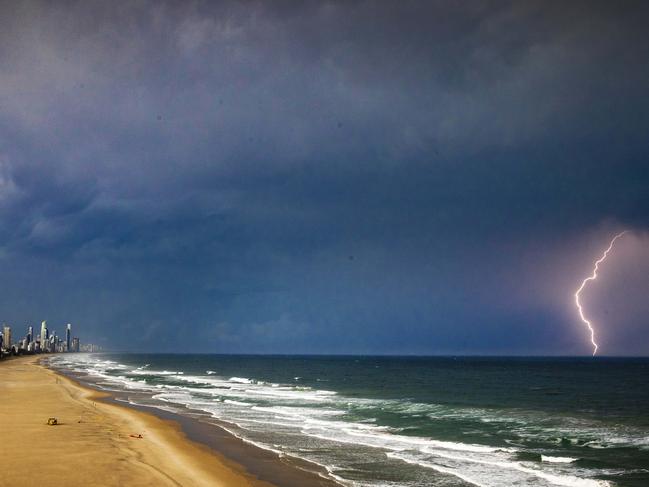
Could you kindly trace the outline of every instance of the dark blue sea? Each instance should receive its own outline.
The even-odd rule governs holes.
[[[80,373],[89,381],[104,389],[126,392],[130,402],[184,414],[196,409],[208,414],[235,435],[262,448],[317,463],[342,484],[352,486],[607,486],[649,486],[649,359],[577,358],[465,358],[183,355],[161,354],[73,354],[52,356],[52,365]]]

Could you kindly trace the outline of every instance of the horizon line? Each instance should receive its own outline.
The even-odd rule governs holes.
[[[499,354],[479,354],[461,353],[453,354],[449,353],[441,354],[373,353],[292,353],[270,352],[215,352],[175,351],[171,352],[165,351],[144,351],[122,350],[103,350],[99,352],[78,352],[81,353],[110,353],[141,354],[192,355],[212,355],[235,356],[282,356],[289,357],[293,356],[300,357],[395,357],[430,358],[455,358],[460,357],[465,358],[585,358],[593,360],[607,358],[649,358],[649,355],[600,355],[592,356],[591,354],[573,355],[547,355]]]

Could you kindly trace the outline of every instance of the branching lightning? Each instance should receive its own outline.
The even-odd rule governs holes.
[[[590,339],[593,346],[593,356],[596,354],[599,347],[595,338],[595,332],[591,322],[585,317],[582,306],[580,302],[580,294],[588,282],[593,281],[597,278],[598,274],[599,266],[607,257],[609,253],[612,249],[616,241],[629,231],[626,230],[614,236],[609,245],[602,255],[595,263],[593,271],[591,275],[584,279],[574,296],[576,305],[581,319],[587,327],[590,333]]]

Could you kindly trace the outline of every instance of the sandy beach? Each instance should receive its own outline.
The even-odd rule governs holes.
[[[241,467],[207,448],[188,439],[176,423],[161,419],[153,415],[100,401],[101,393],[82,387],[70,380],[38,364],[38,357],[25,357],[0,362],[0,485],[41,486],[234,486],[269,487],[273,484],[256,479]],[[57,418],[59,425],[49,427],[46,422],[51,416]]]

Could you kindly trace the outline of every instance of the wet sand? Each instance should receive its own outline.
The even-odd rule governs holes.
[[[189,440],[178,423],[160,418],[155,415],[103,401],[106,395],[80,385],[38,364],[39,357],[32,356],[0,361],[0,485],[40,486],[225,486],[272,487],[271,483],[260,480],[241,466],[199,443]],[[49,417],[57,418],[59,425],[50,427],[46,424]]]

